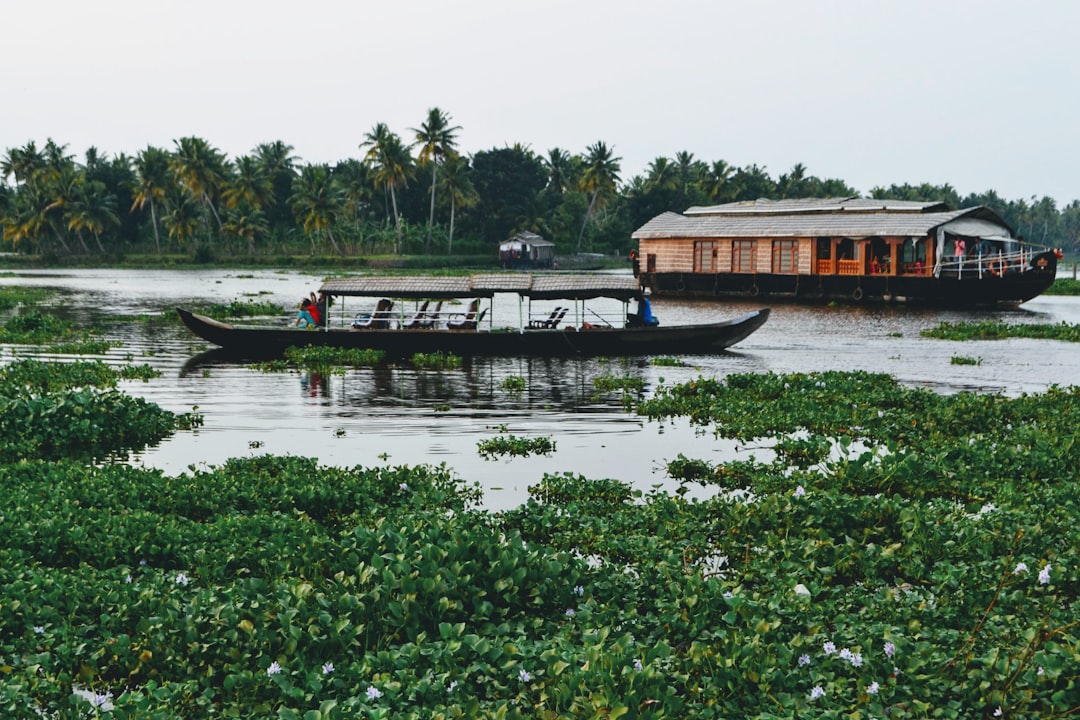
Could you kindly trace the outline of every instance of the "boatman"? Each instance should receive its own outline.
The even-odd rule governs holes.
[[[637,302],[637,313],[632,313],[628,315],[627,327],[655,326],[659,326],[659,320],[653,315],[650,302],[644,292],[640,292],[635,298]]]

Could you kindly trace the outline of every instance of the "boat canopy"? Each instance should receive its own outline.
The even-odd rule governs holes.
[[[637,297],[641,291],[638,279],[629,275],[597,274],[540,274],[502,273],[452,277],[432,276],[361,276],[325,280],[319,290],[324,294],[334,296],[387,297],[408,299],[492,298],[495,294],[510,293],[533,299],[551,299],[582,300],[605,297],[626,301]]]

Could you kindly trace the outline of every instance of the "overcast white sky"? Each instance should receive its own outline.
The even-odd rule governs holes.
[[[1008,200],[1050,195],[1061,204],[1080,198],[1080,46],[1080,3],[1073,0],[668,0],[381,0],[260,0],[0,0],[0,152],[52,138],[81,160],[91,144],[109,155],[138,152],[149,144],[172,150],[177,137],[200,136],[233,158],[263,143],[282,139],[307,164],[362,156],[358,144],[378,121],[410,140],[432,106],[445,110],[460,127],[459,150],[468,153],[520,143],[542,155],[555,146],[577,154],[601,139],[621,158],[622,179],[643,173],[651,159],[687,150],[700,160],[763,165],[774,178],[801,161],[813,175],[843,179],[865,195],[875,186],[907,182],[951,183],[962,195],[994,188]]]

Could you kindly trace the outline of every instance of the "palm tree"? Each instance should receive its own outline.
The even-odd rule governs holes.
[[[699,161],[695,161],[692,153],[685,151],[681,151],[675,155],[675,163],[679,180],[679,188],[683,195],[687,196],[690,185],[697,183],[703,173],[703,164]]]
[[[255,154],[264,171],[271,180],[274,202],[267,214],[270,224],[275,225],[286,222],[289,218],[288,200],[293,182],[298,174],[296,168],[301,158],[292,155],[293,147],[281,141],[275,141],[270,143],[264,143],[257,146]]]
[[[350,159],[340,163],[334,168],[333,175],[342,192],[343,206],[348,210],[348,217],[352,220],[358,220],[362,211],[371,206],[377,198],[373,195],[374,181],[374,171],[369,163],[354,159]]]
[[[169,237],[176,240],[178,246],[182,247],[195,237],[196,232],[200,218],[200,204],[196,204],[196,198],[189,192],[178,186],[173,186],[169,190],[164,203],[165,211],[162,218]]]
[[[674,167],[668,158],[661,156],[654,159],[647,168],[648,174],[645,180],[645,185],[649,190],[660,189],[665,189],[674,190],[677,185],[677,180]]]
[[[35,143],[31,141],[23,148],[11,148],[0,163],[0,170],[5,181],[10,177],[14,176],[16,184],[24,184],[30,182],[36,174],[44,170],[46,166],[46,159],[44,153],[38,150]]]
[[[477,204],[479,196],[468,175],[468,161],[456,153],[451,153],[445,158],[444,171],[441,181],[441,188],[450,199],[450,221],[447,253],[452,254],[452,246],[456,208],[460,207],[465,208]]]
[[[711,202],[718,204],[729,201],[735,196],[735,190],[730,181],[735,169],[723,160],[717,160],[712,163],[703,180],[703,189]]]
[[[612,151],[601,140],[587,148],[584,171],[579,182],[580,189],[590,196],[590,200],[580,232],[577,244],[577,252],[580,252],[585,228],[594,210],[603,205],[608,195],[613,194],[619,180],[620,158],[612,156]]]
[[[179,182],[212,213],[220,230],[222,222],[212,199],[224,183],[229,164],[224,154],[213,148],[205,140],[195,137],[186,137],[175,141],[177,148],[171,159],[171,168]]]
[[[302,225],[311,242],[313,255],[316,250],[314,235],[319,231],[325,230],[335,252],[342,254],[332,231],[332,225],[342,208],[341,193],[327,165],[311,165],[303,168],[300,175],[294,182],[290,205],[295,217]]]
[[[235,209],[242,204],[246,204],[255,210],[260,210],[274,203],[273,182],[264,165],[258,158],[251,156],[241,156],[235,162],[235,172],[226,182],[222,191],[222,199],[226,208]]]
[[[428,112],[428,117],[419,129],[410,129],[415,133],[416,143],[420,150],[418,160],[421,166],[425,167],[430,164],[432,168],[432,180],[428,230],[425,245],[425,254],[430,254],[435,205],[438,167],[456,147],[455,136],[461,126],[449,126],[450,117],[438,108],[431,108]]]
[[[133,188],[133,202],[130,212],[143,209],[149,204],[157,254],[162,254],[156,209],[158,203],[164,202],[168,190],[172,185],[169,169],[169,157],[167,152],[159,148],[149,146],[136,156],[133,163],[136,177],[136,182]]]
[[[269,231],[269,225],[263,212],[244,202],[240,207],[231,208],[227,211],[222,231],[246,241],[249,256],[255,256],[255,243],[258,238],[266,235]]]
[[[407,182],[412,176],[412,167],[411,158],[399,137],[383,123],[377,123],[372,130],[366,134],[364,143],[360,144],[361,149],[368,148],[365,158],[373,164],[376,170],[374,179],[377,185],[382,185],[390,194],[397,239],[395,253],[399,252],[402,244],[402,233],[396,199],[395,189],[398,185],[407,186]]]
[[[579,160],[560,148],[550,149],[544,161],[549,173],[548,188],[558,194],[562,194],[574,187],[576,183]]]
[[[75,198],[68,211],[68,228],[77,232],[82,243],[81,230],[88,230],[93,234],[99,251],[106,252],[100,240],[101,233],[112,227],[119,227],[120,221],[115,211],[115,197],[108,193],[106,185],[100,181],[90,181],[80,180],[75,186]]]

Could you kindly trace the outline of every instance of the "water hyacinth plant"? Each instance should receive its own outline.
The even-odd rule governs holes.
[[[1075,429],[1080,421],[1080,390],[1059,388],[1014,398],[967,393],[943,397],[865,372],[709,377],[659,390],[638,409],[651,417],[684,416],[723,435],[776,451],[740,465],[680,459],[689,481],[745,491],[692,499],[655,490],[643,494],[617,478],[591,479],[571,472],[543,476],[520,508],[481,512],[478,491],[444,467],[333,468],[307,458],[259,456],[172,476],[148,468],[30,459],[0,465],[0,701],[5,716],[34,718],[80,709],[114,717],[443,718],[682,717],[1064,718],[1079,707],[1080,510]],[[109,701],[110,709],[75,698],[75,687]]]

